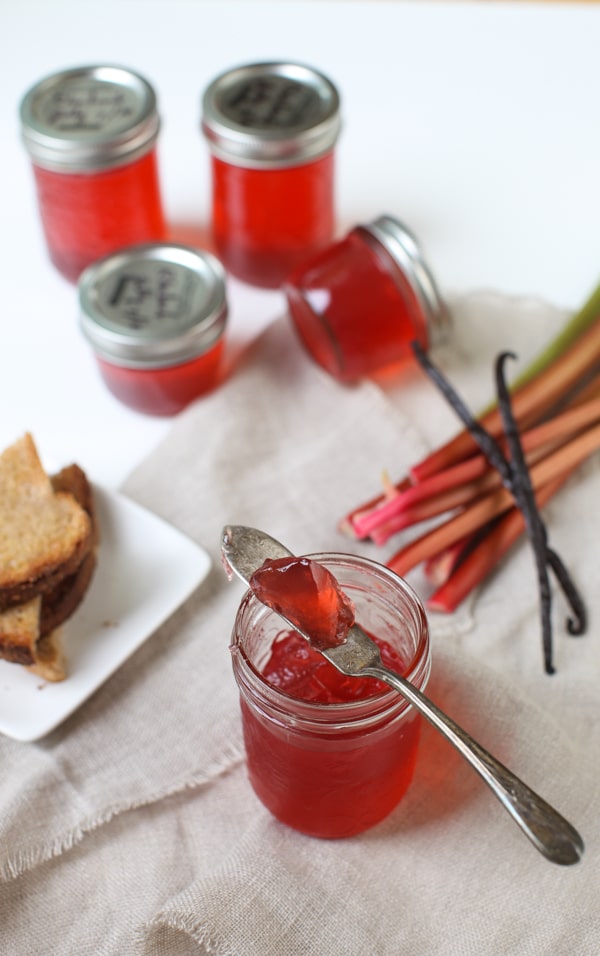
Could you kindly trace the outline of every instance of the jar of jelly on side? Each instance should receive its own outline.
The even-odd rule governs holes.
[[[302,64],[273,62],[240,66],[217,77],[204,92],[202,107],[202,128],[211,152],[212,176],[212,225],[218,254],[231,273],[252,285],[277,288],[297,263],[330,241],[334,230],[334,147],[340,131],[340,102],[337,88],[325,75]]]
[[[250,783],[260,800],[280,821],[305,834],[325,839],[352,836],[378,823],[398,805],[410,785],[418,753],[421,717],[405,699],[377,680],[344,676],[295,632],[289,630],[280,617],[248,591],[240,604],[233,630],[231,648],[234,675],[239,687],[242,721]],[[386,664],[404,674],[417,688],[424,689],[429,677],[431,664],[428,626],[422,604],[409,586],[389,569],[364,557],[336,554],[311,555],[331,572],[354,605],[357,621],[378,641]]]
[[[101,376],[111,392],[127,406],[147,414],[167,416],[177,413],[193,400],[213,389],[220,382],[228,308],[226,297],[224,270],[216,259],[208,253],[177,244],[151,243],[133,247],[108,256],[84,270],[79,283],[80,319],[82,332],[93,348]]]
[[[70,281],[76,281],[85,267],[114,250],[137,243],[166,238],[166,228],[159,187],[156,153],[156,143],[160,125],[154,90],[144,78],[126,68],[99,65],[70,69],[47,77],[36,84],[24,97],[20,110],[23,141],[31,159],[37,190],[40,215],[50,256],[57,269]]]
[[[387,214],[366,225],[358,225],[343,239],[333,243],[298,266],[283,285],[291,318],[300,339],[313,359],[340,382],[349,383],[387,369],[395,371],[413,360],[411,342],[415,340],[428,349],[447,324],[448,313],[429,268],[414,237],[406,226]]]

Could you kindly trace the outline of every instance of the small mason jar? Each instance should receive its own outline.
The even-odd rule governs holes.
[[[176,414],[193,400],[213,389],[220,381],[228,309],[224,270],[216,258],[205,252],[175,243],[150,243],[131,247],[112,254],[88,267],[79,280],[80,322],[83,334],[92,347],[103,380],[114,396],[133,409],[149,414],[164,416]]]
[[[340,103],[337,89],[327,77],[310,67],[295,63],[272,62],[240,66],[217,77],[204,92],[202,107],[202,129],[211,152],[212,172],[212,226],[218,254],[230,272],[250,284],[278,288],[287,274],[301,260],[330,241],[334,230],[334,147],[340,131]]]
[[[446,326],[448,314],[431,272],[415,238],[405,225],[392,216],[384,215],[367,224],[355,226],[343,239],[332,243],[300,264],[286,280],[283,286],[291,319],[301,341],[313,359],[340,382],[347,383],[387,370],[396,373],[413,360],[411,344],[414,339],[424,348],[429,348]]]
[[[281,619],[248,591],[240,604],[233,629],[231,648],[233,670],[240,692],[241,714],[250,783],[261,801],[280,821],[305,834],[323,838],[342,838],[364,831],[386,817],[403,797],[411,781],[417,757],[421,717],[401,695],[390,689],[350,703],[323,704],[293,698],[266,681],[262,673],[275,638],[287,629]],[[429,632],[423,605],[410,587],[386,567],[359,556],[325,553],[310,556],[331,571],[355,606],[357,621],[372,635],[389,643],[404,663],[404,675],[419,689],[425,688],[431,667]]]
[[[86,266],[110,252],[131,244],[165,238],[166,229],[158,181],[156,145],[160,125],[154,90],[143,77],[126,68],[97,65],[70,69],[44,78],[29,90],[22,101],[20,111],[23,141],[31,159],[37,190],[40,215],[51,260],[68,280],[75,281]]]

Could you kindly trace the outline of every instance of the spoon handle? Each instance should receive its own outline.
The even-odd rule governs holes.
[[[479,744],[465,731],[409,682],[381,665],[371,665],[360,672],[382,679],[408,699],[419,712],[445,736],[478,773],[533,844],[547,859],[558,864],[568,865],[578,862],[585,846],[577,830],[552,807]]]

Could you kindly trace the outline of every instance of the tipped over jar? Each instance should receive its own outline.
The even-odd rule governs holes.
[[[283,285],[292,322],[302,343],[311,357],[333,377],[344,383],[352,383],[364,377],[385,371],[397,372],[413,361],[411,345],[414,340],[426,350],[437,340],[447,324],[448,312],[414,234],[394,216],[384,215],[368,223],[355,226],[349,233],[299,264]]]

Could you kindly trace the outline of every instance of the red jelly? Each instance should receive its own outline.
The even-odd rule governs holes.
[[[345,640],[348,630],[354,622],[354,610],[350,601],[342,591],[333,575],[321,564],[305,557],[293,557],[267,561],[250,579],[250,588],[260,601],[284,616],[289,622],[310,635],[312,646],[319,648],[325,648],[339,645]]]
[[[296,264],[330,241],[334,231],[334,146],[340,130],[339,95],[333,83],[322,74],[306,66],[290,63],[259,63],[233,69],[217,77],[204,93],[202,127],[211,151],[213,188],[212,211],[214,238],[220,257],[233,274],[252,284],[277,288]]]
[[[23,139],[32,161],[41,218],[50,257],[61,273],[74,282],[86,266],[114,250],[143,241],[164,239],[166,229],[159,189],[155,146],[159,130],[159,122],[154,91],[145,79],[129,70],[105,65],[67,70],[43,79],[26,94],[20,107]]]
[[[290,315],[300,339],[313,359],[338,380],[348,383],[389,368],[396,371],[412,360],[411,341],[416,340],[425,348],[429,347],[436,332],[443,327],[447,313],[432,276],[413,237],[405,226],[390,216],[383,216],[369,224],[356,227],[342,240],[332,244],[298,266],[284,284]]]
[[[360,678],[344,675],[327,660],[312,644],[295,632],[282,631],[273,641],[269,658],[262,670],[263,675],[270,685],[300,700],[326,704],[341,704],[357,700],[362,700],[386,692],[389,688],[384,682],[369,678]],[[384,665],[402,675],[405,669],[404,662],[390,644],[373,637],[379,647]]]
[[[101,374],[110,391],[125,404],[139,411],[156,415],[172,415],[216,386],[220,382],[227,312],[224,272],[219,262],[209,254],[178,244],[151,243],[132,247],[110,255],[89,267],[80,278],[79,287],[81,325],[83,333],[93,347]]]
[[[306,834],[327,838],[346,837],[360,832],[382,820],[400,802],[412,779],[418,749],[420,718],[413,708],[394,691],[374,679],[344,677],[305,640],[284,627],[279,616],[249,591],[241,603],[235,623],[231,647],[234,673],[240,690],[242,720],[250,782],[261,801],[282,822]],[[388,665],[406,675],[416,687],[425,688],[430,669],[430,652],[428,628],[421,602],[405,582],[381,565],[361,557],[325,554],[312,557],[333,574],[354,606],[358,622],[376,637]]]

